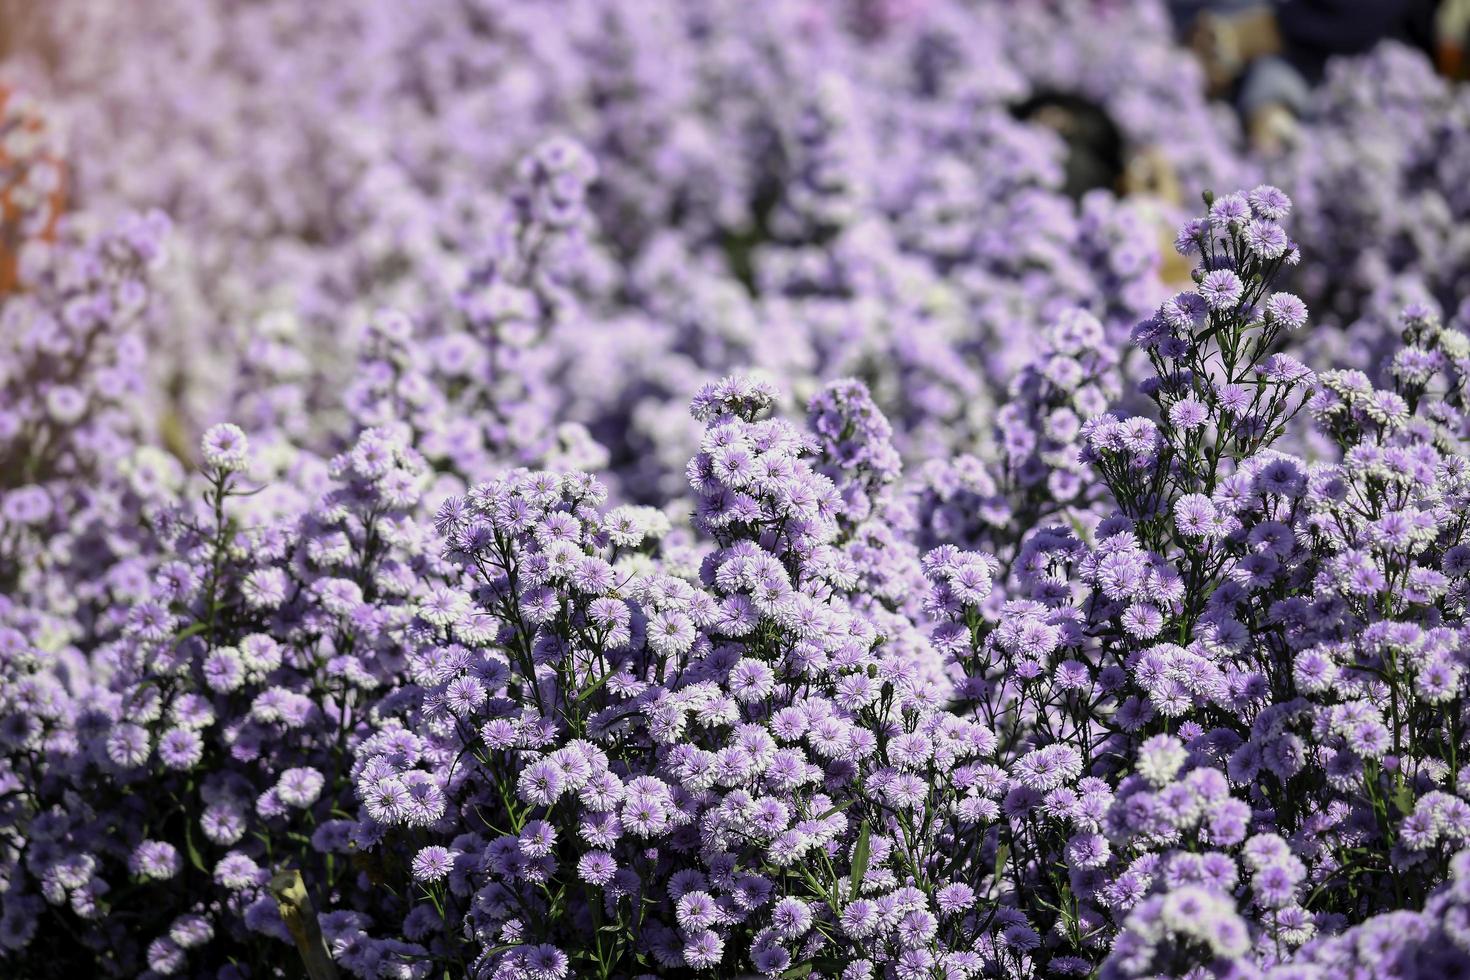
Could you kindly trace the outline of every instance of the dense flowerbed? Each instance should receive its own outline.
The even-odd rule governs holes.
[[[815,978],[1451,976],[1470,970],[1470,456],[1470,97],[1397,45],[1333,63],[1294,144],[1271,158],[1252,154],[1153,4],[761,0],[507,0],[155,0],[137,5],[54,0],[16,24],[0,83],[0,975],[20,977]],[[1018,107],[1057,91],[1091,99],[1188,194],[1072,192],[1065,141]]]

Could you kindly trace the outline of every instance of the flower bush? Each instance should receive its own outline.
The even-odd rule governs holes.
[[[1470,306],[1458,307],[1458,93],[1399,47],[1334,64],[1301,143],[1274,161],[1245,156],[1231,124],[1183,84],[1198,75],[1154,7],[773,2],[756,18],[740,3],[560,1],[550,13],[516,4],[157,3],[132,16],[60,0],[30,25],[75,45],[5,69],[40,90],[11,146],[28,216],[0,319],[0,972],[20,977],[605,978],[754,976],[854,980],[1055,976],[1299,978],[1463,971],[1470,781],[1465,705],[1470,567]],[[1028,94],[1080,91],[1195,183],[1230,181],[1192,217],[1165,201],[1070,192],[1059,134],[1011,112]],[[32,139],[46,104],[70,110],[68,154]],[[1419,114],[1401,141],[1384,130],[1385,104]],[[1412,188],[1424,223],[1393,213],[1394,188]],[[1164,263],[1156,225],[1183,220]],[[1383,146],[1365,169],[1353,147]]]

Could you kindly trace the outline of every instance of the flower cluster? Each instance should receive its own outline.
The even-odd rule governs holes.
[[[832,482],[806,462],[817,443],[781,419],[761,419],[774,395],[767,386],[734,377],[701,390],[692,409],[707,433],[689,469],[698,500],[696,522],[719,546],[682,575],[655,562],[666,520],[640,508],[601,509],[606,491],[590,476],[516,470],[444,503],[435,520],[462,581],[433,588],[416,608],[407,685],[379,705],[375,732],[359,745],[353,769],[362,810],[347,839],[384,858],[410,849],[399,912],[416,949],[401,950],[355,923],[345,964],[356,969],[387,956],[466,964],[487,975],[617,975],[625,962],[704,969],[742,961],[773,975],[800,963],[937,963],[968,950],[987,925],[943,844],[964,838],[983,848],[983,799],[940,777],[990,755],[995,736],[975,721],[948,714],[921,635],[883,646],[873,619],[852,601],[857,578],[833,543],[840,513],[859,520]],[[820,459],[862,487],[892,477],[892,448],[850,430],[887,431],[861,387],[847,382],[813,401],[813,421],[827,448]],[[935,960],[940,929],[956,946]],[[984,564],[970,589],[989,591]]]
[[[346,758],[368,708],[402,670],[403,658],[389,639],[408,617],[407,598],[434,559],[411,517],[422,480],[422,462],[392,431],[370,430],[326,468],[321,498],[294,518],[253,525],[241,473],[249,465],[246,436],[234,425],[219,425],[203,436],[202,504],[179,504],[159,517],[159,543],[170,557],[144,576],[115,638],[92,651],[90,663],[48,649],[49,639],[14,608],[5,632],[5,780],[15,790],[5,807],[5,945],[39,957],[89,956],[108,974],[175,973],[230,962],[269,962],[252,931],[291,941],[270,888],[272,873],[284,864],[305,869],[324,887],[351,887],[350,865],[322,863],[334,831],[327,818],[351,800]]]
[[[57,134],[38,104],[25,94],[0,84],[0,296],[20,287],[19,267],[23,254],[31,243],[53,240],[64,201],[64,169],[55,145]]]
[[[0,568],[0,584],[22,596],[50,593],[73,615],[86,616],[77,608],[91,602],[106,606],[111,596],[96,583],[110,564],[136,551],[134,527],[144,501],[155,498],[174,467],[141,448],[135,467],[118,467],[115,461],[133,452],[150,427],[146,345],[143,326],[150,306],[150,283],[164,261],[169,221],[160,212],[125,216],[105,231],[86,236],[80,229],[65,229],[56,243],[31,242],[21,272],[26,291],[10,298],[0,310]]]

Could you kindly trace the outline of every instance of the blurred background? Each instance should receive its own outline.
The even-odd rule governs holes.
[[[405,418],[437,470],[454,483],[508,460],[611,468],[620,495],[653,500],[680,482],[691,431],[683,405],[700,382],[738,368],[763,371],[801,402],[825,379],[851,374],[868,381],[912,460],[991,440],[993,408],[1045,325],[1070,306],[1090,308],[1116,342],[1188,273],[1170,246],[1177,223],[1202,193],[1275,182],[1293,195],[1303,262],[1293,282],[1322,326],[1306,342],[1319,362],[1371,368],[1400,306],[1419,300],[1454,318],[1470,272],[1470,106],[1462,84],[1470,3],[1373,0],[1110,2],[1106,0],[545,0],[316,0],[3,0],[0,4],[0,292],[32,298],[0,322],[0,445],[8,446],[0,489],[86,468],[140,444],[162,447],[187,468],[204,426],[235,419],[286,468],[300,448],[328,452],[360,425]],[[88,261],[143,290],[104,372],[61,378],[57,351],[83,341],[47,339],[33,307],[72,302]],[[83,439],[43,434],[99,422]],[[133,303],[75,316],[100,323]]]

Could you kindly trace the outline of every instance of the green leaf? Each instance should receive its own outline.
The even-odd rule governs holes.
[[[779,975],[780,980],[798,980],[811,974],[814,968],[814,962],[808,961],[788,969]]]
[[[516,949],[526,944],[523,943],[512,943],[498,946],[486,950],[484,955],[489,955]]]
[[[850,807],[854,801],[850,799],[831,807],[815,818],[820,821],[825,819]]]
[[[576,703],[581,704],[593,695],[605,685],[616,672],[610,670],[587,688],[580,692],[576,698]]]
[[[181,642],[208,629],[208,622],[196,622],[176,633],[175,642]]]
[[[1004,869],[1010,854],[1010,845],[1002,843],[997,849],[993,871],[994,880],[999,883],[1002,877]]]
[[[187,855],[191,863],[197,870],[208,872],[206,866],[192,836],[192,827],[186,817],[185,830],[185,839]]]
[[[870,856],[870,823],[865,819],[861,824],[857,840],[854,847],[850,880],[851,892],[853,896],[859,895],[862,882],[867,870]]]
[[[1088,542],[1088,533],[1086,528],[1077,515],[1073,511],[1067,510],[1066,516],[1079,541]]]
[[[1414,811],[1414,800],[1413,795],[1407,784],[1400,783],[1393,795],[1393,801],[1398,810],[1406,816]]]

